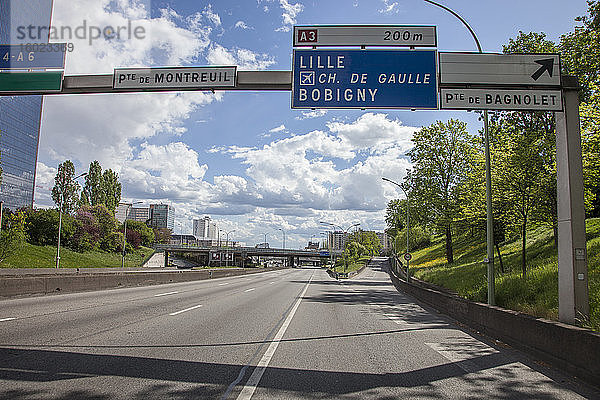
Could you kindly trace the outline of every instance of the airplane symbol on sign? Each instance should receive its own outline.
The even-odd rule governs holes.
[[[300,85],[315,85],[315,71],[301,71],[300,74]]]

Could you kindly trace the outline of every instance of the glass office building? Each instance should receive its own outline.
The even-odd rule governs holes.
[[[4,206],[13,209],[33,205],[34,190],[42,106],[42,96],[0,96],[0,165],[2,169],[2,180],[0,186],[0,200],[4,201]],[[16,29],[20,26],[50,26],[53,0],[0,0],[0,44],[18,44],[42,41],[29,38],[20,39]]]
[[[174,226],[174,207],[169,205],[161,204],[150,204],[150,226],[153,228],[167,228],[173,230]]]

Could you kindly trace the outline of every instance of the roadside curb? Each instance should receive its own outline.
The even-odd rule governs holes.
[[[90,291],[126,287],[145,286],[210,279],[251,274],[269,271],[279,270],[284,268],[238,268],[226,269],[178,271],[151,271],[90,273],[54,274],[0,277],[0,298],[6,298],[31,295],[43,295],[53,293],[68,293]]]

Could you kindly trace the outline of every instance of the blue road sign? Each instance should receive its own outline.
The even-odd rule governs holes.
[[[65,43],[37,43],[33,44],[0,45],[0,70],[27,69],[63,69],[64,65],[67,46]]]
[[[389,108],[438,109],[436,61],[436,51],[432,50],[423,51],[393,50],[294,50],[292,102],[292,108]]]

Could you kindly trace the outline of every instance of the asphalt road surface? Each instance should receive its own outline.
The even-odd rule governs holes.
[[[455,325],[452,321],[419,306],[412,299],[397,292],[377,260],[355,279],[339,282],[331,279],[324,270],[313,268],[288,269],[245,276],[157,286],[16,299],[0,301],[0,399],[403,399],[474,398],[497,399],[553,399],[600,398],[599,391],[576,382],[504,345],[495,344]]]

